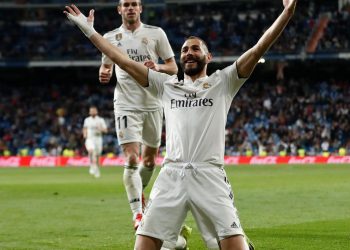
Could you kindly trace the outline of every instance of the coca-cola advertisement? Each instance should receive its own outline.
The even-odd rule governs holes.
[[[57,162],[57,157],[47,157],[43,156],[45,157],[31,157],[29,161],[29,166],[32,167],[53,167],[57,166],[56,160]]]
[[[225,165],[264,165],[287,164],[350,164],[350,156],[331,156],[327,157],[321,156],[307,156],[303,157],[297,156],[265,156],[267,157],[255,156],[250,157],[244,156],[225,156],[224,161]],[[27,156],[23,157],[17,156],[11,156],[7,157],[0,157],[0,167],[10,167],[14,168],[19,167],[88,167],[90,163],[89,157],[59,157],[45,156],[37,157]],[[125,159],[122,157],[100,157],[100,165],[105,167],[108,166],[123,166]],[[157,157],[156,162],[157,165],[161,165],[163,161],[164,157]]]
[[[21,163],[21,157],[19,157],[13,156],[15,157],[0,157],[0,167],[19,167]]]

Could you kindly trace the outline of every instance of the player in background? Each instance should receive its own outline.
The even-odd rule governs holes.
[[[161,135],[163,116],[163,112],[160,101],[142,87],[126,72],[117,65],[115,65],[115,72],[117,80],[114,95],[114,106],[116,129],[119,143],[122,148],[125,159],[125,164],[123,180],[133,217],[135,231],[136,230],[142,218],[143,203],[143,189],[148,185],[153,173],[156,159],[161,140]],[[174,58],[174,54],[164,31],[159,27],[147,25],[141,22],[142,5],[140,0],[120,0],[118,5],[117,10],[122,19],[122,25],[118,28],[107,33],[104,36],[110,43],[117,47],[130,58],[139,63],[155,71],[170,74],[176,74],[178,69]],[[102,54],[102,63],[99,70],[99,79],[101,83],[105,84],[110,81],[113,71],[114,62],[104,54]],[[163,60],[164,64],[158,64],[159,57]],[[140,154],[140,150],[142,159],[139,163]]]
[[[99,163],[99,156],[101,155],[103,147],[103,133],[107,133],[107,127],[104,119],[98,116],[98,110],[96,106],[90,106],[89,111],[89,117],[84,119],[83,130],[83,136],[85,140],[85,146],[88,152],[88,155],[90,160],[90,164],[89,173],[97,178],[101,177],[100,176]]]
[[[251,74],[259,61],[280,35],[293,15],[295,10],[297,0],[283,0],[284,10],[266,31],[255,45],[244,53],[231,65],[207,77],[207,65],[212,61],[212,56],[203,40],[197,37],[189,37],[182,46],[180,60],[184,73],[184,80],[179,81],[176,75],[171,76],[150,70],[146,67],[130,59],[120,50],[112,45],[93,29],[94,11],[91,10],[88,17],[84,16],[75,5],[67,6],[65,13],[69,19],[77,25],[96,47],[132,76],[140,85],[146,88],[163,102],[166,121],[166,156],[161,170],[152,190],[149,203],[137,232],[137,236],[134,250],[159,250],[164,242],[171,242],[174,246],[181,226],[189,210],[193,215],[204,239],[208,247],[225,250],[247,250],[251,247],[247,243],[233,200],[233,194],[224,169],[225,126],[228,112],[232,101],[242,85]]]

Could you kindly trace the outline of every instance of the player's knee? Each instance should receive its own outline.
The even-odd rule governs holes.
[[[146,157],[148,156],[144,157],[142,163],[144,164],[142,165],[148,168],[153,168],[155,165],[155,157]]]
[[[139,158],[137,154],[130,154],[126,155],[126,164],[130,166],[136,166],[138,163]]]
[[[138,250],[155,249],[161,249],[162,245],[162,241],[158,239],[151,237],[141,235],[137,235],[135,244],[134,249],[134,250]]]
[[[234,235],[220,241],[220,245],[222,250],[249,250],[249,247],[245,241],[243,236],[241,235]]]

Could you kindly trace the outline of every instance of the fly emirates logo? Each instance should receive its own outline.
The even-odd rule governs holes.
[[[210,107],[214,105],[213,99],[205,98],[197,98],[197,93],[187,93],[183,96],[187,99],[170,99],[171,109],[184,108],[206,107]]]
[[[147,60],[151,60],[151,59],[150,55],[140,54],[139,55],[139,51],[136,49],[127,49],[127,53],[130,59],[131,59],[137,62],[143,62]]]

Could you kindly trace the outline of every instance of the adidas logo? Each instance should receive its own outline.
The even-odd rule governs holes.
[[[231,224],[231,228],[239,228],[240,226],[235,223],[237,222],[234,222]]]
[[[138,198],[133,199],[129,200],[129,204],[130,203],[140,202],[140,199]]]

